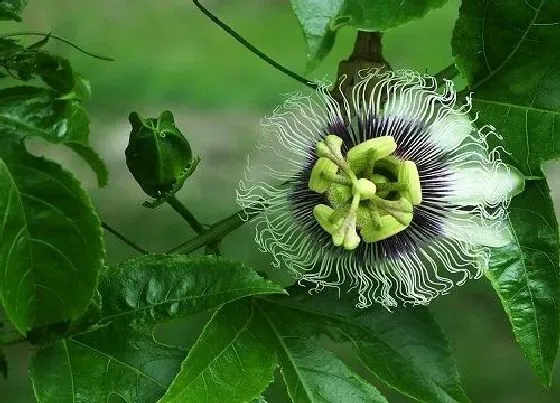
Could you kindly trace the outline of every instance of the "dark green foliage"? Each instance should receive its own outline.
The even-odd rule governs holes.
[[[555,49],[560,38],[560,27],[557,23],[560,12],[560,3],[548,0],[506,3],[500,1],[464,0],[453,36],[453,49],[457,66],[474,91],[473,100],[474,109],[480,112],[479,125],[487,124],[494,125],[503,139],[489,138],[496,145],[503,145],[508,152],[502,154],[506,162],[515,166],[527,176],[543,178],[541,181],[529,182],[526,191],[513,200],[509,220],[515,243],[493,252],[488,275],[510,319],[517,339],[542,383],[549,386],[551,373],[558,349],[560,322],[557,300],[560,296],[558,226],[548,187],[544,181],[541,165],[546,161],[560,156],[557,139],[560,132],[555,120],[560,113],[560,71],[557,67],[560,59]]]

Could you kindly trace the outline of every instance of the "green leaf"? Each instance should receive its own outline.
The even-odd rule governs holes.
[[[21,14],[23,10],[27,4],[27,0],[0,0],[0,20],[8,20],[21,21]]]
[[[274,371],[277,365],[275,352],[263,340],[269,337],[266,333],[267,324],[260,315],[255,314],[253,305],[250,300],[243,300],[226,305],[216,312],[189,353],[182,365],[179,373],[160,402],[242,402],[247,402],[259,397],[272,381]]]
[[[152,333],[155,325],[163,321],[217,307],[245,296],[283,292],[282,288],[260,277],[252,270],[242,264],[215,257],[159,256],[143,256],[109,269],[102,277],[99,288],[103,300],[101,318],[98,326],[90,331],[75,336],[39,350],[32,359],[31,375],[38,402],[73,402],[80,398],[89,401],[105,401],[112,395],[118,395],[129,403],[152,403],[162,396],[179,370],[186,353],[183,347],[166,345],[154,340]]]
[[[374,1],[366,0],[291,0],[292,7],[302,27],[307,47],[308,71],[312,70],[322,61],[332,48],[337,30],[344,25],[350,25],[358,29],[368,31],[384,31],[425,15],[429,10],[442,6],[446,0],[378,0]]]
[[[103,160],[96,152],[96,151],[89,146],[77,143],[67,143],[66,145],[82,158],[91,168],[96,175],[99,187],[105,187],[108,183],[108,170]]]
[[[560,55],[554,51],[560,38],[560,4],[556,1],[542,0],[531,3],[527,2],[504,3],[497,0],[463,0],[452,43],[456,65],[466,79],[473,94],[473,110],[480,112],[478,125],[491,124],[503,138],[499,141],[490,135],[491,144],[505,147],[508,153],[501,153],[504,161],[515,166],[526,176],[543,176],[541,168],[543,162],[560,156],[560,147],[556,139],[560,136],[560,130],[555,120],[560,113]],[[511,322],[516,338],[539,378],[545,385],[549,385],[560,334],[559,313],[555,301],[560,297],[558,278],[558,227],[546,182],[528,182],[526,192],[513,199],[510,224],[515,240],[513,244],[493,252],[488,275],[502,302]]]
[[[508,152],[512,153],[513,164],[528,175],[537,174],[542,163],[560,155],[560,143],[554,140],[560,135],[559,127],[554,122],[560,111],[560,70],[558,66],[560,54],[554,51],[560,39],[560,3],[556,1],[542,0],[531,2],[518,1],[507,3],[497,0],[463,0],[452,43],[456,65],[473,91],[474,109],[480,111],[481,123],[491,123],[504,138]]]
[[[359,402],[386,403],[387,401],[378,390],[347,368],[345,364],[332,353],[323,348],[320,343],[316,329],[312,324],[313,314],[281,305],[260,300],[256,304],[260,313],[269,325],[272,337],[271,344],[276,348],[284,380],[291,400],[296,403],[327,402]]]
[[[0,160],[0,209],[2,216],[0,235],[0,297],[7,314],[19,331],[23,333],[32,328],[77,318],[86,307],[97,284],[98,273],[103,263],[104,253],[100,223],[89,198],[75,178],[55,163],[28,154],[22,147],[14,148],[11,153],[6,153],[8,147],[1,147],[0,154],[5,160]]]
[[[0,137],[12,138],[15,142],[25,137],[34,136],[41,137],[52,143],[76,143],[87,144],[89,132],[87,115],[76,100],[59,99],[60,94],[55,91],[43,88],[33,87],[14,87],[0,90]]]
[[[558,291],[560,285],[558,269],[559,256],[558,227],[552,206],[547,185],[544,181],[532,181],[527,183],[527,188],[525,192],[513,199],[509,218],[511,229],[514,235],[514,242],[502,248],[492,250],[492,257],[487,275],[496,291],[510,319],[515,336],[522,349],[542,383],[549,387],[559,343],[560,324],[558,319],[560,314],[557,303]]]
[[[425,307],[407,307],[390,312],[378,305],[366,310],[356,308],[353,302],[338,295],[336,291],[325,290],[318,294],[312,296],[296,288],[288,291],[295,297],[274,299],[275,303],[287,304],[304,313],[308,322],[336,340],[351,342],[362,363],[381,380],[406,395],[423,402],[469,402],[462,388],[457,369],[447,342],[438,325]]]

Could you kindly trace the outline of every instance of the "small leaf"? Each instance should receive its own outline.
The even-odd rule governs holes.
[[[21,21],[21,14],[23,10],[27,4],[27,0],[0,0],[0,20],[8,20]]]
[[[557,301],[560,284],[558,267],[559,255],[558,228],[547,187],[545,182],[529,181],[527,185],[526,191],[513,199],[510,210],[509,222],[515,241],[502,248],[492,250],[489,270],[487,275],[496,291],[511,322],[514,333],[519,344],[542,383],[548,387],[551,382],[551,376],[559,345],[559,311]]]
[[[97,277],[105,256],[100,223],[89,198],[76,179],[55,163],[30,155],[21,147],[15,147],[8,153],[8,146],[1,146],[0,154],[5,159],[0,161],[0,210],[3,216],[0,237],[0,297],[7,314],[20,332],[24,333],[31,328],[74,319],[80,315],[87,305],[97,284]]]
[[[263,340],[269,336],[265,334],[267,326],[260,315],[255,314],[253,305],[249,299],[228,304],[215,313],[181,366],[181,370],[160,402],[234,402],[244,403],[258,397],[273,380],[273,374],[277,364],[275,353]]]
[[[82,158],[91,168],[96,175],[99,187],[105,187],[108,183],[108,171],[104,161],[90,146],[85,145],[77,143],[67,143],[66,145]]]
[[[316,330],[312,322],[314,317],[300,310],[260,300],[256,303],[259,313],[264,317],[270,328],[272,338],[269,343],[278,351],[278,357],[286,387],[291,400],[296,403],[337,402],[359,402],[386,403],[387,401],[378,390],[347,368],[345,364],[330,352],[324,349],[320,344]]]
[[[0,137],[11,138],[14,142],[30,136],[37,136],[53,143],[79,143],[86,144],[89,133],[87,115],[76,101],[58,99],[59,93],[52,90],[35,87],[15,87],[1,90],[0,91]]]
[[[363,364],[380,379],[404,394],[422,402],[469,402],[462,388],[457,369],[447,342],[438,325],[425,307],[407,307],[390,312],[378,305],[366,310],[356,308],[353,302],[338,295],[336,291],[325,290],[319,294],[311,296],[299,287],[294,287],[290,292],[291,298],[274,298],[274,302],[288,305],[304,313],[308,323],[337,341],[350,341]]]
[[[366,0],[291,0],[292,8],[302,27],[307,46],[308,71],[313,70],[326,56],[332,49],[337,29],[345,25],[350,25],[358,29],[366,31],[384,31],[423,16],[431,9],[442,6],[446,0],[378,0],[374,1]]]
[[[163,321],[217,307],[245,296],[283,292],[282,288],[260,277],[252,270],[242,264],[214,257],[160,256],[144,256],[126,262],[105,272],[100,282],[99,290],[103,301],[99,325],[91,330],[41,349],[34,355],[30,371],[37,402],[73,402],[79,399],[92,402],[105,401],[112,395],[119,395],[124,401],[132,403],[152,403],[161,397],[179,370],[187,351],[183,347],[166,345],[154,340],[152,333],[154,325]]]

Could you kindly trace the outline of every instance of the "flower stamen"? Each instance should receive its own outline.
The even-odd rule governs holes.
[[[374,242],[387,238],[407,228],[413,218],[414,205],[421,203],[422,193],[417,168],[413,162],[402,160],[392,155],[398,148],[393,136],[382,136],[370,139],[351,148],[344,157],[342,150],[343,140],[335,135],[329,135],[317,143],[315,149],[318,159],[312,168],[308,186],[310,190],[319,193],[326,193],[329,205],[319,204],[314,207],[313,214],[322,229],[331,234],[334,245],[349,250],[357,248],[361,241]],[[357,235],[359,229],[362,236]]]

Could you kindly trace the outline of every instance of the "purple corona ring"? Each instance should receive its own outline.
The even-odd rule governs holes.
[[[326,86],[311,95],[295,94],[263,121],[264,132],[259,141],[260,153],[249,166],[238,192],[238,201],[244,208],[264,210],[256,220],[256,240],[261,249],[272,253],[274,265],[291,270],[302,285],[310,285],[316,292],[328,286],[356,293],[358,307],[368,307],[375,302],[389,308],[400,303],[423,304],[472,278],[480,277],[488,265],[489,248],[506,246],[512,237],[507,224],[507,208],[510,198],[524,188],[524,178],[516,169],[501,162],[498,150],[489,148],[487,140],[490,135],[499,139],[492,126],[486,125],[476,128],[476,118],[470,119],[471,100],[467,97],[461,106],[456,106],[456,95],[451,80],[439,88],[434,78],[406,70],[398,71],[367,70],[359,73],[360,80],[346,97],[340,92],[339,102],[332,98]]]

